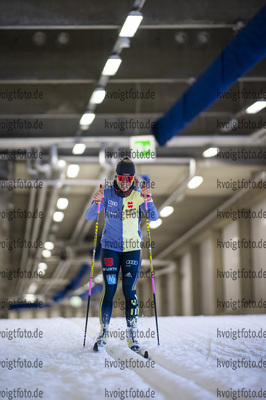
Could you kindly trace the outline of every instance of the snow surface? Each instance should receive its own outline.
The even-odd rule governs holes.
[[[262,315],[248,316],[182,317],[159,317],[160,344],[158,348],[156,337],[139,339],[143,347],[148,350],[153,364],[128,349],[126,341],[119,338],[110,337],[105,351],[98,353],[92,352],[92,346],[99,330],[99,318],[89,318],[86,345],[84,350],[83,345],[85,319],[81,318],[66,319],[62,318],[44,319],[16,319],[0,320],[0,332],[19,328],[33,331],[37,328],[43,331],[43,338],[35,339],[20,338],[9,340],[0,336],[0,399],[4,398],[4,391],[20,388],[34,391],[37,387],[43,391],[43,399],[53,400],[70,399],[90,400],[140,398],[184,400],[205,400],[218,399],[217,390],[235,390],[244,388],[258,391],[261,388],[266,391],[265,368],[217,368],[217,360],[236,360],[249,359],[257,362],[262,359],[266,361],[265,348],[265,338],[240,338],[236,340],[217,337],[217,329],[224,330],[250,329],[257,332],[261,329],[266,330],[266,316]],[[3,362],[19,358],[33,361],[37,359],[43,362],[43,368],[18,368],[8,369]],[[139,331],[145,333],[155,331],[155,318],[139,318]],[[122,363],[116,363],[110,368],[110,362],[131,360],[148,362],[147,367],[131,368],[122,368]],[[110,332],[125,332],[125,318],[111,318]],[[137,390],[149,393],[150,397],[137,396]],[[131,389],[131,393],[122,392]],[[156,393],[151,397],[152,389]]]

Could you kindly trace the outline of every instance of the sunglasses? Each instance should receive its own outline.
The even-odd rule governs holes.
[[[127,176],[117,175],[117,177],[118,181],[122,182],[120,181],[132,182],[134,180],[134,176]]]

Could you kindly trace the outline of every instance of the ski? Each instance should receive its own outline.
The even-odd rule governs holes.
[[[146,359],[149,359],[148,351],[147,350],[143,351],[145,350],[131,348],[132,351],[137,354],[141,356]],[[103,351],[105,346],[98,346],[97,342],[96,342],[93,347],[93,351],[99,353]]]
[[[131,350],[144,358],[147,359],[149,358],[148,351],[146,350],[144,351],[140,349],[137,349],[131,348]]]

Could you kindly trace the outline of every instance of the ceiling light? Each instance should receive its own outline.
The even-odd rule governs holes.
[[[75,144],[72,150],[72,154],[78,155],[79,154],[83,154],[86,148],[86,144],[82,143],[79,143]]]
[[[70,36],[69,33],[65,32],[60,32],[57,36],[57,40],[58,44],[62,45],[66,45],[68,44],[70,40]]]
[[[149,225],[151,229],[155,229],[159,227],[162,223],[162,219],[160,217],[158,220],[154,221],[150,221]]]
[[[188,37],[186,33],[181,31],[182,32],[177,32],[175,35],[175,40],[178,44],[182,45],[186,43],[188,39]]]
[[[33,41],[37,46],[41,46],[45,45],[45,44],[47,40],[47,38],[46,33],[39,31],[37,32],[35,32],[33,36]]]
[[[260,111],[264,108],[266,107],[266,101],[257,101],[246,109],[246,113],[249,114],[254,114]]]
[[[211,147],[209,148],[203,152],[203,156],[206,158],[210,158],[216,156],[218,154],[219,150],[219,148],[215,147]]]
[[[64,218],[64,213],[59,211],[55,211],[57,212],[54,212],[53,216],[53,220],[56,222],[61,222]]]
[[[106,91],[102,88],[96,88],[93,93],[90,100],[90,103],[95,104],[101,104],[104,99],[106,95]]]
[[[70,305],[73,307],[77,308],[81,306],[82,304],[82,299],[78,296],[72,296],[70,299]]]
[[[66,198],[59,198],[57,202],[57,208],[62,210],[66,209],[69,203],[69,200]]]
[[[210,37],[209,33],[205,31],[202,31],[197,34],[197,36],[198,42],[202,45],[207,44],[209,42],[210,38]]]
[[[44,275],[47,268],[47,264],[42,262],[38,264],[38,273],[42,273],[42,275]]]
[[[45,242],[45,243],[44,245],[45,249],[49,250],[53,250],[54,248],[54,243],[52,242]]]
[[[68,166],[67,173],[67,177],[72,178],[76,178],[78,175],[80,168],[81,167],[77,164],[71,164]]]
[[[25,296],[25,300],[30,302],[34,302],[36,298],[37,297],[33,294],[26,294]]]
[[[102,72],[102,75],[112,76],[115,75],[122,61],[120,57],[117,55],[112,55],[107,61]]]
[[[220,129],[221,132],[228,132],[234,129],[235,130],[237,128],[238,124],[238,120],[236,118],[232,118],[232,119],[228,121],[225,123],[223,123],[223,125]]]
[[[244,21],[237,21],[235,25],[234,25],[232,29],[233,29],[234,32],[237,32],[241,30],[245,25],[243,22]]]
[[[85,113],[84,113],[80,120],[80,125],[85,126],[86,126],[90,125],[93,121],[95,117],[95,114],[91,112],[87,112]]]
[[[35,283],[32,283],[29,288],[28,291],[29,294],[34,294],[36,291],[38,287],[39,286]]]
[[[166,217],[172,214],[174,210],[175,209],[171,206],[167,206],[163,208],[160,212],[160,216],[162,217]]]
[[[99,162],[101,166],[105,166],[109,164],[108,163],[106,156],[106,149],[101,149],[99,152]]]
[[[61,168],[64,168],[66,165],[66,161],[62,159],[61,158],[58,162],[58,166]]]
[[[189,182],[187,186],[190,189],[194,189],[198,187],[203,181],[203,177],[199,176],[194,176]]]
[[[38,269],[46,270],[47,268],[47,264],[42,262],[41,261],[38,265]]]
[[[142,14],[138,11],[133,11],[131,12],[130,12],[126,19],[122,28],[119,34],[120,37],[133,37],[139,26],[143,18]]]
[[[42,256],[45,258],[47,258],[51,257],[51,251],[49,250],[43,250],[42,252]]]

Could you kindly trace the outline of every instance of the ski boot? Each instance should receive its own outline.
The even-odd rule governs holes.
[[[109,325],[102,325],[101,327],[101,331],[97,338],[93,348],[93,350],[97,352],[102,350],[105,346],[106,345],[109,334]]]
[[[136,352],[140,350],[140,345],[136,337],[137,336],[136,331],[137,333],[137,329],[136,325],[132,325],[132,326],[127,328],[127,334],[128,346],[129,346],[131,350],[136,351]]]

